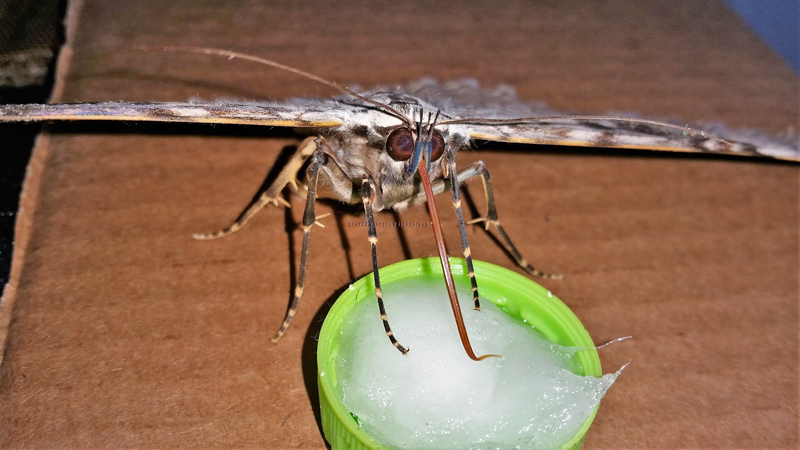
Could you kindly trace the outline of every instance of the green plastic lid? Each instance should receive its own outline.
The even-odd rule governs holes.
[[[594,344],[585,328],[567,306],[543,287],[523,276],[502,267],[479,261],[473,261],[481,297],[491,301],[512,317],[526,321],[549,340],[560,345],[593,348]],[[335,369],[335,362],[340,350],[340,328],[347,323],[346,318],[354,306],[364,301],[377,303],[374,293],[374,279],[372,273],[358,281],[341,295],[327,315],[319,336],[317,362],[322,426],[324,434],[333,450],[385,449],[361,428],[341,401],[342,396]],[[409,283],[419,280],[444,282],[440,262],[437,257],[404,261],[379,269],[383,287],[393,283]],[[579,375],[601,377],[602,373],[599,357],[595,349],[591,349],[575,354],[573,372]],[[580,429],[561,449],[576,450],[580,448],[597,411],[597,407]],[[458,258],[450,258],[454,281],[468,285],[465,260]]]

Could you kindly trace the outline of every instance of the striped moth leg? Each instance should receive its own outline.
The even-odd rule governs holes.
[[[486,203],[487,205],[487,213],[485,217],[475,219],[468,222],[470,224],[485,222],[485,229],[488,231],[490,225],[494,227],[501,242],[506,251],[513,257],[517,264],[529,273],[530,275],[545,279],[560,279],[563,277],[559,274],[550,274],[539,271],[529,264],[525,258],[520,254],[503,228],[499,221],[492,191],[491,180],[489,173],[482,160],[472,164],[466,169],[458,174],[459,183],[476,175],[480,175],[483,184]],[[462,181],[462,173],[465,175]]]
[[[472,291],[474,306],[475,310],[480,310],[480,303],[477,283],[471,255],[471,251],[466,230],[466,227],[461,206],[460,189],[460,182],[458,178],[459,174],[456,171],[455,156],[451,148],[446,148],[445,153],[447,166],[446,175],[449,177],[452,201],[455,211],[458,223],[462,246],[463,253],[466,263]]]
[[[302,221],[303,237],[300,266],[298,276],[297,285],[290,305],[283,322],[279,330],[271,340],[274,344],[283,336],[297,311],[298,307],[299,301],[303,294],[305,284],[311,233],[311,229],[316,222],[315,210],[316,194],[320,169],[326,162],[328,158],[326,154],[319,150],[315,150],[311,156],[311,162],[307,170],[307,174],[309,183],[306,202]]]
[[[223,229],[212,233],[199,233],[192,236],[198,240],[210,240],[224,237],[237,231],[247,223],[252,217],[269,204],[280,206],[290,207],[289,203],[280,195],[282,190],[288,185],[297,191],[297,173],[317,148],[315,137],[309,137],[303,141],[275,179],[259,198],[250,204],[230,225]]]
[[[388,321],[384,303],[379,274],[379,269],[377,255],[377,246],[378,240],[372,205],[373,201],[373,192],[370,180],[366,177],[362,180],[361,193],[362,201],[364,206],[368,230],[369,240],[371,247],[372,260],[375,290],[382,322],[386,333],[394,347],[398,349],[403,354],[408,353],[408,349],[402,346],[394,336]]]

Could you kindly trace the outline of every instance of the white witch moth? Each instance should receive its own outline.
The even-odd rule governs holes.
[[[515,143],[721,154],[800,161],[797,137],[776,138],[752,132],[742,132],[718,127],[690,127],[633,117],[565,115],[518,100],[510,88],[484,89],[469,80],[441,85],[424,80],[404,88],[378,89],[357,93],[335,83],[265,59],[222,50],[167,47],[165,51],[188,51],[250,60],[289,71],[340,90],[344,95],[326,100],[298,99],[282,103],[229,103],[225,102],[153,103],[104,102],[96,103],[0,106],[0,122],[65,120],[182,122],[212,124],[234,124],[303,128],[311,135],[301,143],[270,186],[229,227],[215,233],[196,235],[199,240],[224,237],[240,228],[265,205],[290,206],[280,194],[286,187],[307,192],[302,224],[304,235],[297,285],[284,321],[273,340],[282,337],[296,312],[304,288],[312,226],[317,222],[314,206],[318,196],[353,204],[363,203],[371,246],[377,300],[386,332],[392,344],[403,353],[407,351],[394,336],[387,319],[380,283],[377,254],[378,239],[373,212],[388,209],[399,210],[428,201],[435,233],[438,228],[438,214],[433,206],[433,195],[449,189],[459,225],[463,253],[469,273],[475,306],[479,309],[478,292],[465,225],[484,221],[487,231],[491,226],[504,247],[521,267],[533,276],[552,277],[535,269],[520,254],[498,220],[489,172],[481,161],[459,169],[456,162],[457,154],[476,140]],[[459,185],[476,176],[482,180],[487,207],[486,215],[466,223],[463,217]],[[476,360],[463,325],[448,270],[444,269],[463,344],[470,357]],[[442,263],[447,263],[440,231],[436,232]]]

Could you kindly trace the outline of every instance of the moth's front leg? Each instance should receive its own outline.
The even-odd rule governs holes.
[[[362,180],[361,193],[362,201],[364,206],[368,230],[369,241],[371,246],[375,293],[377,298],[380,314],[386,333],[394,347],[398,349],[401,353],[406,354],[409,350],[399,344],[392,331],[388,321],[384,303],[380,280],[377,256],[377,246],[378,240],[376,227],[373,215],[373,210],[372,205],[374,200],[373,195],[373,191],[370,179],[366,177]]]
[[[290,159],[281,170],[276,178],[257,200],[253,202],[227,227],[216,232],[194,234],[194,238],[200,240],[210,240],[224,237],[237,231],[251,218],[268,204],[279,206],[291,207],[289,203],[279,194],[288,184],[297,192],[297,174],[305,162],[317,150],[316,137],[309,137],[302,142]]]

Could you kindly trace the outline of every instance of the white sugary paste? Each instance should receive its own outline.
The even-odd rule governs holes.
[[[336,360],[337,378],[341,384],[344,404],[358,419],[360,426],[379,442],[390,447],[414,449],[558,449],[579,430],[621,371],[598,378],[577,376],[568,369],[573,363],[570,357],[582,349],[559,346],[545,340],[529,326],[515,321],[488,300],[482,300],[482,311],[474,311],[469,290],[459,290],[463,315],[476,354],[495,353],[503,356],[475,362],[467,357],[460,341],[443,283],[423,283],[416,285],[389,285],[384,287],[388,318],[397,339],[411,351],[405,356],[396,350],[386,337],[374,298],[363,301],[347,319],[349,323],[342,336],[342,348]]]

